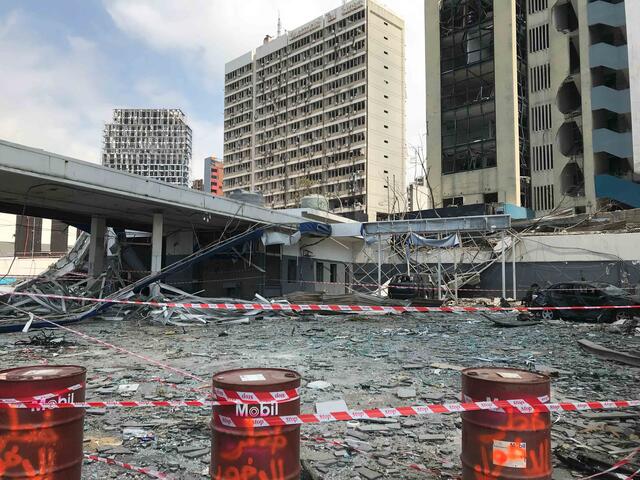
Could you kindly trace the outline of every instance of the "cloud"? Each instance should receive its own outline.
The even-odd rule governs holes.
[[[100,163],[101,138],[104,122],[110,120],[113,107],[183,108],[193,130],[193,160],[192,171],[195,178],[202,178],[203,158],[211,154],[217,145],[221,155],[222,131],[222,120],[216,124],[215,115],[208,119],[188,115],[193,109],[193,101],[186,93],[165,87],[161,79],[134,75],[132,85],[125,79],[116,77],[110,73],[110,59],[104,56],[99,46],[89,39],[77,36],[68,36],[58,45],[46,41],[38,35],[36,26],[20,10],[14,10],[0,21],[0,65],[6,66],[0,76],[0,111],[5,112],[0,118],[0,138],[96,163]]]
[[[0,138],[51,150],[94,162],[99,160],[100,131],[102,122],[109,111],[109,104],[103,94],[105,77],[99,51],[91,41],[84,38],[69,36],[57,45],[44,41],[33,34],[34,28],[25,15],[16,9],[0,20],[0,63],[3,67],[0,77],[0,111],[5,112],[0,118]]]
[[[210,91],[223,93],[224,64],[261,44],[264,34],[275,34],[279,11],[284,28],[293,29],[340,5],[340,0],[321,0],[301,2],[297,0],[252,0],[234,1],[212,0],[138,0],[134,3],[127,0],[105,0],[105,6],[117,26],[128,35],[158,51],[182,55],[186,68],[200,71],[204,77]],[[425,102],[425,84],[424,21],[423,2],[418,0],[387,0],[387,7],[405,20],[406,61],[407,117],[407,144],[412,145],[418,144],[426,129]],[[220,118],[223,112],[211,112],[211,118]]]

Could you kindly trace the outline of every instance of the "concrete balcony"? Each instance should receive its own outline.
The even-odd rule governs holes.
[[[629,89],[617,90],[604,86],[599,86],[592,88],[592,97],[591,98],[592,110],[598,110],[602,109],[611,111],[620,114],[631,113],[630,93]]]
[[[625,17],[625,6],[624,2],[614,4],[603,1],[598,1],[588,4],[588,23],[590,26],[600,24],[616,27],[624,26],[626,22]],[[638,0],[630,0],[634,2]]]
[[[606,43],[598,43],[590,46],[590,67],[593,68],[603,66],[615,70],[628,69],[628,52],[626,44],[617,47]]]
[[[618,133],[612,130],[602,128],[593,130],[593,149],[594,153],[608,153],[620,158],[629,158],[633,156],[632,139],[631,132]]]

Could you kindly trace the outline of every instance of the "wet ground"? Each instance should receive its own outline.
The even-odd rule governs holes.
[[[460,398],[460,368],[476,366],[503,366],[551,373],[553,401],[640,399],[640,369],[597,358],[579,348],[577,340],[585,338],[615,349],[640,351],[640,338],[604,331],[600,326],[553,321],[529,327],[499,328],[483,317],[466,314],[406,314],[394,316],[324,316],[251,318],[248,324],[194,326],[185,328],[143,323],[92,320],[72,327],[79,331],[185,370],[208,381],[202,383],[176,374],[122,352],[106,348],[68,332],[57,331],[52,339],[31,345],[29,341],[40,333],[0,335],[0,363],[4,368],[48,362],[84,365],[89,371],[87,400],[145,399],[149,400],[198,398],[187,389],[206,389],[213,372],[246,367],[279,367],[297,370],[302,376],[302,412],[315,412],[315,402],[343,399],[351,409],[455,402]],[[309,478],[342,479],[370,479],[457,478],[460,474],[461,415],[452,414],[387,419],[383,422],[347,422],[302,426],[302,456]],[[86,415],[84,451],[173,474],[176,478],[207,478],[210,459],[209,409],[95,409]],[[640,444],[639,409],[613,419],[596,414],[567,412],[553,417],[552,448],[562,446],[618,459]],[[85,462],[83,479],[148,478],[113,466]],[[569,472],[554,454],[555,478],[578,478],[580,474]],[[308,388],[307,384],[318,380],[331,384],[323,390]],[[174,384],[173,386],[150,380],[156,376]],[[138,384],[137,389],[120,385]]]

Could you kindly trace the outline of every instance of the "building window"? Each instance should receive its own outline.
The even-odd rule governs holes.
[[[334,263],[330,264],[330,281],[331,283],[335,283],[338,281],[337,278],[337,264],[332,264]]]
[[[528,9],[528,13],[531,14],[539,12],[548,8],[548,0],[529,0]]]
[[[534,187],[534,209],[539,211],[553,210],[555,203],[553,185],[545,185],[543,186],[538,186]]]
[[[316,262],[316,282],[324,282],[324,266],[323,262]]]
[[[497,203],[498,201],[498,194],[497,192],[494,192],[490,193],[485,193],[483,196],[483,203]]]
[[[551,129],[551,105],[549,104],[532,107],[531,113],[532,131],[538,131],[547,130]]]
[[[536,92],[548,89],[551,87],[551,76],[550,65],[549,63],[537,66],[530,68],[530,80],[531,92]]]
[[[461,207],[463,204],[463,198],[461,197],[450,197],[448,198],[443,198],[442,201],[442,206],[445,207]]]
[[[554,168],[553,145],[547,144],[548,145],[534,146],[532,148],[532,166],[535,171],[549,170]]]
[[[549,48],[549,27],[548,23],[531,28],[529,31],[529,52],[532,53],[540,51]]]

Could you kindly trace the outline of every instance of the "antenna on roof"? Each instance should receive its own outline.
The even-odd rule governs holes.
[[[278,38],[281,34],[282,26],[281,21],[280,12],[278,9],[278,13],[277,30],[277,36]]]

